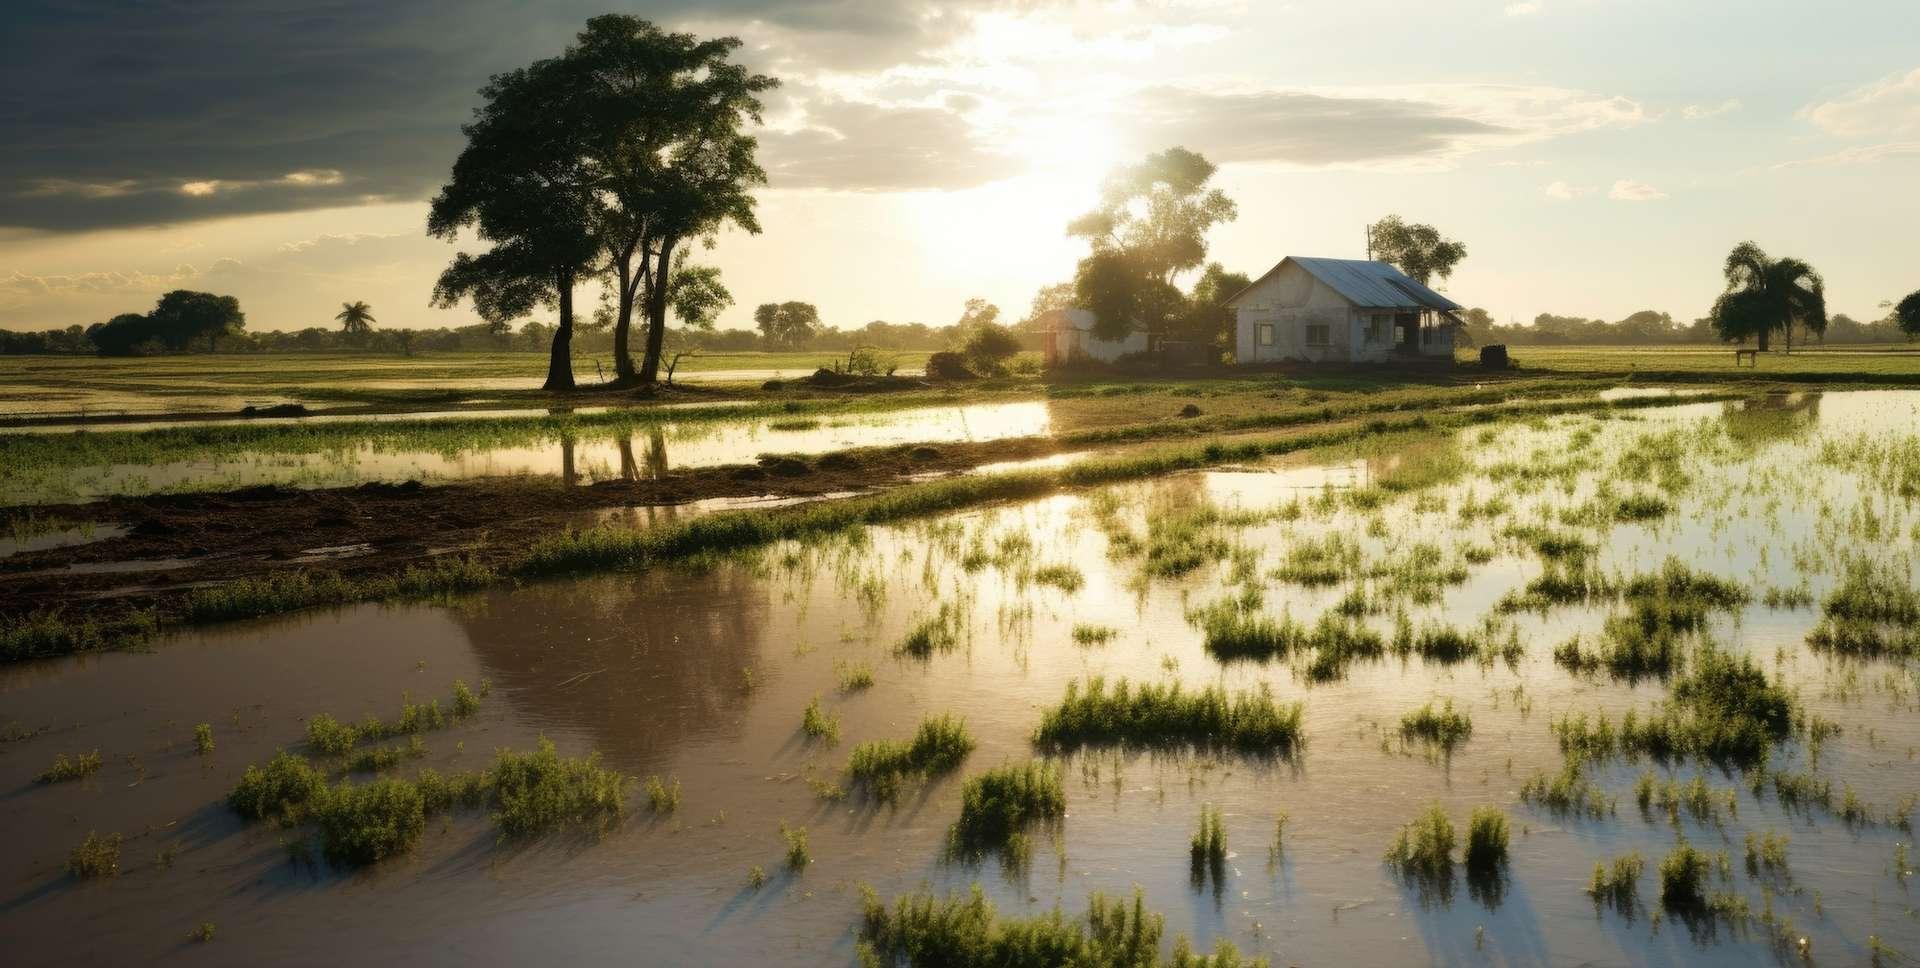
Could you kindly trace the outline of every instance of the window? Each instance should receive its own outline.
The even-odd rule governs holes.
[[[1364,330],[1364,342],[1371,344],[1383,342],[1390,322],[1390,317],[1383,315],[1370,315]]]
[[[1274,341],[1274,328],[1273,324],[1258,324],[1256,327],[1256,343],[1260,346],[1272,346]]]
[[[1326,324],[1308,324],[1305,328],[1305,343],[1310,346],[1330,346],[1330,326]]]

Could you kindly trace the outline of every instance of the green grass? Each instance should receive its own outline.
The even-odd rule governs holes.
[[[1543,771],[1537,772],[1524,783],[1520,791],[1521,801],[1545,807],[1556,816],[1582,816],[1600,820],[1616,811],[1613,798],[1591,782],[1577,759],[1569,758],[1557,773],[1549,775]]]
[[[1450,698],[1438,709],[1430,702],[1402,717],[1399,727],[1399,733],[1403,740],[1426,742],[1450,753],[1473,734],[1470,717],[1465,713],[1455,711]]]
[[[1289,755],[1304,742],[1301,703],[1278,704],[1263,684],[1259,691],[1231,693],[1216,685],[1197,692],[1184,690],[1180,684],[1144,684],[1134,687],[1123,677],[1110,690],[1103,678],[1095,677],[1082,686],[1078,679],[1070,682],[1060,705],[1045,711],[1033,739],[1041,747],[1062,750],[1091,746],[1180,747],[1203,749],[1229,749],[1252,753]]]
[[[904,779],[911,777],[930,777],[953,770],[975,748],[975,742],[967,730],[964,720],[946,715],[925,718],[909,741],[877,740],[859,744],[852,752],[847,769],[850,776],[876,798],[886,800],[895,797]]]
[[[806,829],[802,827],[791,827],[784,820],[779,823],[779,832],[786,846],[785,855],[786,863],[789,870],[797,872],[803,870],[812,860],[808,844],[808,837]]]
[[[871,688],[875,683],[874,672],[870,664],[862,662],[847,665],[838,669],[838,684],[841,692],[850,693]]]
[[[102,836],[91,830],[86,838],[70,852],[66,867],[69,874],[76,878],[91,879],[111,877],[118,874],[123,837],[117,833]]]
[[[392,769],[409,759],[415,759],[425,756],[428,750],[417,735],[409,738],[409,743],[402,745],[379,746],[360,750],[348,758],[344,767],[347,772],[377,772]]]
[[[840,723],[837,715],[823,710],[817,695],[809,703],[803,712],[801,728],[804,735],[811,739],[820,740],[830,745],[838,743],[840,732]]]
[[[189,934],[189,940],[198,943],[206,943],[214,940],[216,933],[216,925],[210,921],[202,921]]]
[[[858,953],[863,964],[881,966],[954,966],[960,968],[1054,968],[1059,965],[1198,968],[1266,968],[1267,960],[1243,958],[1229,942],[1222,938],[1209,956],[1196,955],[1185,937],[1176,938],[1169,956],[1161,952],[1165,917],[1146,908],[1143,894],[1137,887],[1130,902],[1094,892],[1084,915],[1070,919],[1058,909],[1028,918],[1003,918],[977,885],[968,892],[937,896],[925,889],[897,898],[890,908],[869,888],[864,887]]]
[[[1456,842],[1455,828],[1439,803],[1432,803],[1416,818],[1400,829],[1385,855],[1387,862],[1408,876],[1424,878],[1451,877],[1452,855]]]
[[[962,856],[973,856],[989,850],[1001,850],[1013,855],[1024,855],[1026,846],[1024,829],[1033,823],[1059,818],[1065,811],[1064,784],[1058,767],[1040,760],[1000,766],[968,778],[962,789],[962,810],[950,833],[951,850]]]
[[[1071,638],[1077,644],[1083,646],[1092,646],[1105,644],[1113,639],[1119,634],[1118,630],[1110,626],[1096,624],[1076,623],[1071,630]]]
[[[1597,904],[1605,903],[1622,912],[1632,912],[1638,905],[1638,885],[1645,868],[1644,858],[1636,851],[1615,857],[1610,863],[1596,862],[1587,892]]]
[[[1691,757],[1750,768],[1764,761],[1774,745],[1790,735],[1799,706],[1785,689],[1768,681],[1763,671],[1744,655],[1737,658],[1715,649],[1700,649],[1690,673],[1673,681],[1671,702],[1658,705],[1647,716],[1630,709],[1616,726],[1606,714],[1571,713],[1555,721],[1552,728],[1563,751],[1571,756],[1598,759],[1618,754],[1647,755],[1662,761]]]
[[[211,725],[207,723],[195,725],[194,736],[194,742],[195,750],[198,755],[208,755],[215,751],[215,742]]]
[[[911,629],[896,648],[897,654],[926,660],[936,654],[949,652],[958,647],[965,625],[965,617],[957,605],[943,601],[932,616],[922,620]]]
[[[1197,867],[1203,864],[1218,865],[1224,864],[1227,852],[1226,837],[1221,810],[1210,803],[1204,803],[1201,809],[1197,828],[1191,840],[1190,851],[1193,863]]]
[[[1496,872],[1507,864],[1509,849],[1509,823],[1507,818],[1497,807],[1481,806],[1475,808],[1470,816],[1464,858],[1464,862],[1470,874],[1484,875]]]
[[[1685,910],[1705,908],[1708,897],[1707,884],[1716,866],[1714,856],[1698,849],[1681,839],[1671,851],[1663,858],[1659,868],[1660,896],[1662,903],[1666,908]]]
[[[78,780],[96,773],[102,767],[102,758],[98,749],[84,753],[68,754],[57,754],[51,765],[45,770],[35,776],[34,782],[44,785]]]
[[[316,714],[307,720],[307,741],[310,749],[323,756],[341,756],[350,753],[358,744],[398,736],[414,736],[423,732],[444,729],[479,712],[482,697],[490,693],[490,686],[483,681],[477,694],[462,681],[456,680],[446,710],[437,699],[424,703],[403,702],[399,716],[390,721],[369,715],[357,726],[345,724],[325,713]]]
[[[1786,881],[1791,880],[1788,856],[1789,836],[1769,830],[1762,834],[1750,831],[1745,835],[1745,866],[1750,877],[1758,878],[1764,874]]]
[[[673,813],[678,810],[681,800],[681,785],[677,778],[670,778],[664,781],[658,775],[647,777],[644,786],[644,791],[650,812],[661,815]]]

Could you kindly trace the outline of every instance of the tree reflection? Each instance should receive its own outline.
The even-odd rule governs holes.
[[[729,738],[737,732],[744,691],[743,670],[757,664],[767,624],[768,597],[762,584],[739,567],[724,565],[697,573],[663,568],[637,577],[547,584],[486,592],[454,612],[495,692],[528,720],[540,726],[581,730],[613,761],[632,771],[666,760],[677,746],[696,738]]]

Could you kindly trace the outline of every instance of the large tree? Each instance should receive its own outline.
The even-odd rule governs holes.
[[[1370,258],[1393,264],[1409,277],[1427,286],[1435,277],[1445,280],[1468,253],[1464,243],[1446,239],[1434,226],[1426,224],[1408,224],[1397,215],[1390,215],[1367,227]]]
[[[1237,207],[1221,190],[1208,187],[1217,167],[1197,153],[1176,146],[1118,170],[1105,182],[1099,207],[1069,223],[1068,234],[1087,239],[1091,248],[1075,275],[1075,300],[1097,315],[1094,332],[1103,339],[1123,339],[1137,323],[1145,325],[1150,333],[1164,333],[1185,308],[1174,282],[1179,273],[1202,266],[1206,255],[1206,233],[1215,225],[1237,217]]]
[[[730,59],[742,42],[732,37],[702,39],[687,33],[669,33],[638,17],[611,14],[592,18],[562,59],[579,77],[584,93],[577,122],[584,135],[582,148],[593,186],[593,228],[615,296],[614,353],[617,377],[651,383],[656,378],[668,311],[681,284],[674,276],[680,252],[695,239],[710,241],[727,225],[758,233],[751,191],[767,181],[756,159],[756,141],[744,131],[761,120],[760,94],[778,85],[773,78],[750,72]],[[631,323],[636,307],[644,314],[647,330],[643,363],[636,369],[630,353]]]
[[[1728,287],[1713,306],[1710,318],[1719,337],[1729,342],[1755,338],[1759,351],[1768,351],[1772,333],[1783,332],[1791,349],[1792,328],[1797,325],[1817,335],[1825,331],[1827,324],[1823,279],[1808,263],[1792,257],[1773,259],[1751,241],[1738,244],[1729,254],[1722,268]]]
[[[1893,308],[1892,317],[1901,331],[1907,335],[1909,339],[1920,337],[1920,289],[1900,300]]]
[[[812,339],[820,328],[820,318],[817,308],[807,302],[789,301],[784,303],[768,303],[759,305],[754,312],[755,322],[767,344],[778,349],[794,348]]]
[[[1216,355],[1232,347],[1235,317],[1226,302],[1252,284],[1250,277],[1242,273],[1228,271],[1218,263],[1209,263],[1195,284],[1188,302],[1186,314],[1177,331],[1178,337],[1209,346]]]
[[[235,297],[188,290],[174,290],[163,295],[149,316],[158,335],[170,348],[184,349],[194,340],[206,338],[209,351],[215,350],[219,337],[240,333],[244,328],[245,317]]]
[[[545,389],[572,389],[571,350],[574,287],[595,270],[600,249],[591,231],[595,207],[594,176],[583,149],[584,127],[578,122],[589,92],[582,76],[562,59],[551,59],[493,77],[481,92],[486,101],[463,128],[469,143],[454,164],[452,179],[431,202],[428,233],[451,240],[468,227],[493,247],[480,254],[459,253],[441,275],[433,296],[435,306],[449,307],[469,297],[484,320],[503,323],[545,304],[557,308]]]

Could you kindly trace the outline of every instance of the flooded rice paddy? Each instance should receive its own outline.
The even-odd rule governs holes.
[[[644,573],[503,588],[433,606],[364,606],[176,636],[148,653],[92,655],[0,669],[0,820],[8,830],[0,926],[15,964],[100,960],[472,962],[852,963],[861,938],[863,886],[880,899],[979,887],[1005,917],[1083,913],[1093,891],[1144,902],[1203,951],[1221,941],[1279,964],[1859,964],[1920,954],[1909,857],[1920,736],[1913,551],[1920,534],[1920,394],[1845,392],[1487,424],[1458,432],[1386,436],[1348,450],[1051,497]],[[507,839],[480,807],[434,813],[404,854],[367,865],[329,864],[310,826],[245,823],[224,800],[248,767],[287,749],[358,785],[373,781],[310,747],[309,722],[322,712],[347,723],[448,694],[453,681],[487,685],[475,711],[429,731],[384,776],[484,768],[497,748],[532,749],[540,738],[634,779],[624,820],[603,833]],[[1113,694],[1122,678],[1136,688],[1218,689],[1280,710],[1264,742],[1192,746],[1177,721],[1144,713],[1063,727],[1063,700]],[[966,779],[1038,758],[1061,772],[1066,810],[998,850],[955,850]],[[846,772],[860,743],[911,738],[924,719],[952,714],[973,743],[956,767],[907,777],[889,800]],[[1382,860],[1401,828],[1434,802],[1462,835],[1475,808],[1496,807],[1509,821],[1506,858],[1470,871],[1457,848],[1436,866]],[[76,845],[118,832],[117,876],[78,879],[65,872]],[[57,756],[95,752],[99,765],[64,783],[35,783]],[[1590,893],[1595,866],[1638,852],[1619,889]],[[1218,863],[1189,844],[1203,816],[1218,816]],[[1404,718],[1450,705],[1466,723]],[[218,926],[213,945],[188,940],[201,924]],[[194,748],[204,722],[215,748]]]
[[[503,417],[365,421],[364,432],[344,432],[363,421],[310,424],[318,433],[277,424],[282,433],[260,435],[258,445],[234,444],[207,427],[88,430],[57,444],[44,433],[0,433],[0,453],[14,455],[0,466],[0,492],[16,505],[183,491],[221,490],[267,484],[311,488],[350,486],[374,481],[442,481],[504,476],[546,476],[574,484],[657,478],[675,470],[749,462],[760,453],[815,455],[856,447],[989,440],[1047,434],[1051,423],[1046,402],[1024,401],[846,414],[795,414],[732,419],[718,413],[695,419],[526,420]],[[578,418],[619,417],[604,410],[571,415]],[[97,448],[74,445],[95,439]]]

